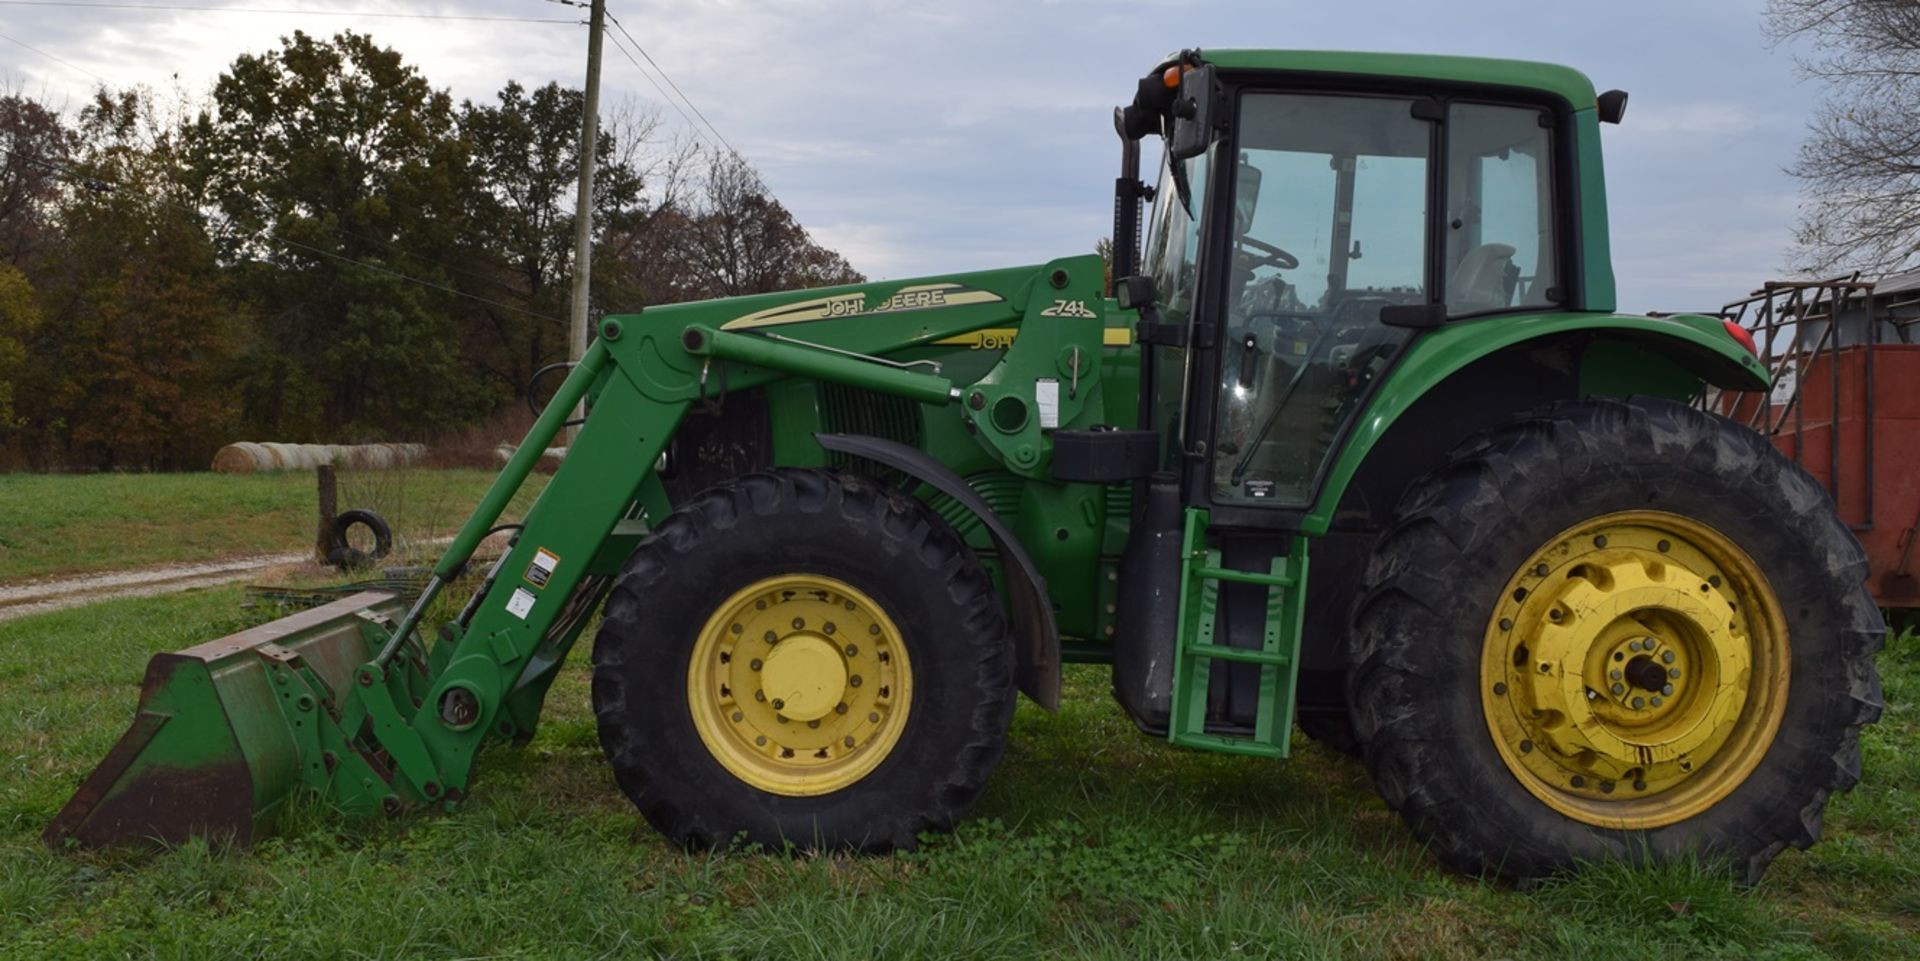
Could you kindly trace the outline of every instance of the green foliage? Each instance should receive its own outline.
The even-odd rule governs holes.
[[[0,264],[0,427],[13,428],[17,426],[13,405],[15,384],[23,373],[26,355],[23,339],[28,337],[39,327],[39,315],[32,288],[24,274],[10,265]]]
[[[99,91],[71,123],[27,97],[0,96],[0,260],[21,272],[0,278],[0,424],[0,468],[170,470],[204,467],[219,444],[241,439],[311,442],[430,439],[479,424],[520,400],[533,371],[566,357],[582,94],[552,84],[530,91],[510,81],[492,103],[458,105],[395,51],[351,30],[325,39],[296,31],[270,52],[238,56],[202,103],[162,107],[146,90]],[[675,148],[651,153],[652,120],[618,111],[603,124],[595,150],[593,311],[858,279],[842,257],[815,244],[742,161]],[[703,163],[705,190],[691,187]]]
[[[224,217],[217,240],[225,260],[254,259],[237,280],[241,297],[271,321],[257,351],[302,360],[289,371],[274,370],[277,387],[290,375],[297,391],[311,384],[317,407],[278,405],[256,428],[276,436],[377,433],[387,424],[436,429],[474,420],[494,406],[455,363],[458,328],[443,292],[402,279],[398,273],[447,287],[469,169],[451,101],[392,50],[350,31],[324,41],[297,31],[276,52],[241,56],[214,86],[213,109],[195,120],[189,150],[193,185]]]

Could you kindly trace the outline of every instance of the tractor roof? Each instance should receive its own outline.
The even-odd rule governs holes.
[[[1591,108],[1597,100],[1594,85],[1582,72],[1563,66],[1530,61],[1419,54],[1284,50],[1209,49],[1202,52],[1202,59],[1223,68],[1328,73],[1422,79],[1454,83],[1479,84],[1538,90],[1562,97],[1576,109]]]

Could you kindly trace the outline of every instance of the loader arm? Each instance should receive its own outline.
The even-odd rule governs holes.
[[[690,407],[791,376],[842,384],[948,408],[1010,473],[1048,480],[1053,429],[1089,426],[1101,413],[1099,374],[1105,310],[1100,259],[1079,256],[1036,267],[674,306],[601,320],[598,338],[576,365],[438,562],[423,593],[395,620],[393,600],[381,595],[300,622],[301,647],[276,646],[274,625],[196,648],[202,670],[150,673],[139,720],[46,832],[48,842],[108,843],[146,838],[175,841],[196,835],[258,836],[296,789],[311,789],[345,811],[373,814],[459,800],[470,789],[477,755],[486,742],[531,737],[552,680],[629,554],[671,505],[654,467]],[[589,411],[565,458],[478,589],[429,645],[428,620],[441,593],[460,576],[579,402]],[[985,376],[957,385],[929,362],[899,363],[884,355],[989,328],[1018,325],[1022,333]],[[237,749],[218,755],[230,773],[223,811],[210,812],[194,800],[197,730],[227,728]],[[232,767],[243,756],[249,778]]]

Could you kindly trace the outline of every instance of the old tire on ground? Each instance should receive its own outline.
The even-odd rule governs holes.
[[[668,518],[637,548],[611,592],[595,647],[592,689],[601,742],[619,784],[649,822],[672,839],[706,847],[742,837],[758,845],[875,851],[912,846],[921,831],[946,829],[973,803],[1003,751],[1015,698],[1013,646],[999,601],[977,559],[949,526],[918,501],[867,479],[812,470],[783,470],[742,476],[701,493]]]
[[[1884,625],[1865,588],[1866,559],[1818,484],[1757,435],[1721,419],[1668,401],[1571,401],[1481,435],[1456,450],[1450,463],[1410,488],[1393,527],[1381,538],[1357,598],[1349,691],[1356,726],[1379,791],[1446,864],[1460,870],[1526,881],[1604,858],[1648,865],[1698,855],[1753,883],[1781,849],[1815,842],[1829,793],[1859,780],[1858,732],[1880,715],[1881,693],[1872,658],[1884,641]]]
[[[328,565],[339,568],[354,569],[365,567],[387,556],[392,550],[394,538],[390,525],[376,512],[365,509],[351,509],[339,513],[333,520],[331,531],[333,545],[325,559]],[[373,539],[371,550],[363,551],[353,546],[348,534],[356,526],[365,527]]]

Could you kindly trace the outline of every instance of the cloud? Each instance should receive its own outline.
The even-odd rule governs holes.
[[[1751,0],[1627,0],[1602,7],[1503,0],[1442,4],[1411,0],[1349,0],[1340,4],[1195,2],[819,0],[807,3],[694,0],[613,0],[611,10],[723,135],[753,161],[795,217],[871,275],[895,277],[1040,261],[1086,251],[1107,232],[1118,151],[1109,111],[1160,56],[1186,46],[1268,46],[1460,53],[1564,62],[1634,94],[1626,125],[1606,131],[1616,265],[1624,302],[1636,308],[1717,303],[1745,292],[1784,263],[1792,235],[1794,183],[1783,173],[1818,91],[1795,83],[1788,52],[1768,50]],[[581,83],[584,30],[572,24],[510,24],[206,12],[7,7],[0,30],[119,83],[169,87],[176,72],[188,91],[203,91],[236,54],[269,50],[295,28],[326,35],[351,26],[395,48],[458,98],[487,99],[507,81]],[[308,5],[476,16],[575,17],[577,8],[527,0],[236,0],[236,6]],[[82,104],[94,78],[7,45],[0,72]],[[605,66],[606,96],[660,102],[662,94],[610,43]],[[687,123],[664,105],[658,111],[672,128]]]

